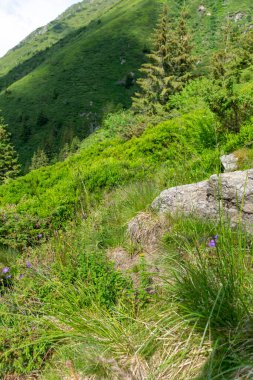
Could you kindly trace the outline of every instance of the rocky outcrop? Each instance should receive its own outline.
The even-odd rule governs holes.
[[[158,247],[160,240],[168,226],[167,225],[166,218],[162,217],[157,217],[157,216],[147,212],[141,212],[133,219],[129,222],[128,227],[128,235],[132,243],[141,246],[145,252],[150,254],[155,253]]]
[[[247,229],[253,232],[253,169],[245,171],[239,171],[217,175],[212,175],[208,180],[193,184],[179,186],[165,190],[156,198],[152,204],[153,209],[161,213],[167,212],[172,213],[191,214],[195,214],[201,217],[210,218],[217,218],[221,213],[230,219],[233,226],[241,220],[245,223]]]
[[[236,171],[238,168],[238,159],[232,152],[232,154],[220,156],[222,157],[220,159],[225,172],[227,172]]]

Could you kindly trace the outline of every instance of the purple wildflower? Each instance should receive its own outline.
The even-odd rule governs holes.
[[[216,247],[216,241],[213,239],[211,239],[208,244],[209,247]]]
[[[30,262],[27,262],[26,265],[27,268],[31,268],[32,266]]]
[[[215,242],[217,239],[218,241],[219,236],[217,233],[214,237]]]
[[[38,237],[40,240],[43,236],[43,234],[41,233],[40,234],[39,232]]]
[[[2,269],[2,273],[5,274],[9,272],[10,270],[10,268],[8,267],[6,267]]]
[[[6,276],[6,279],[9,279],[13,276],[10,274]]]
[[[19,279],[23,279],[24,278],[24,274],[20,274],[19,277]]]

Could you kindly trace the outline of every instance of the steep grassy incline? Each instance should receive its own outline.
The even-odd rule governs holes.
[[[23,76],[43,60],[43,52],[68,35],[85,26],[97,19],[108,10],[120,1],[118,0],[83,0],[67,9],[64,13],[47,25],[40,27],[28,36],[15,47],[8,52],[0,61],[0,74],[1,78],[0,85],[6,87],[13,79],[13,81],[17,80],[18,75]]]
[[[217,157],[213,115],[208,111],[197,111],[188,115],[164,122],[155,127],[150,127],[139,137],[135,137],[126,141],[110,129],[102,129],[85,140],[79,152],[60,163],[33,171],[28,174],[0,187],[0,244],[9,245],[18,241],[18,245],[22,245],[23,239],[32,239],[31,235],[38,236],[38,228],[45,237],[52,232],[52,228],[58,228],[80,211],[84,217],[101,198],[105,191],[110,192],[113,188],[118,187],[133,181],[152,179],[157,171],[162,171],[165,182],[161,179],[162,187],[191,180],[200,179],[214,171]],[[205,158],[200,161],[201,151],[204,151]],[[187,166],[187,176],[184,175]]]
[[[0,107],[13,135],[14,142],[24,163],[29,158],[38,146],[44,147],[49,154],[54,153],[59,146],[70,140],[76,134],[82,137],[89,135],[98,126],[103,113],[119,104],[129,106],[129,100],[134,90],[124,83],[127,75],[138,68],[143,60],[147,37],[156,21],[156,14],[158,10],[157,2],[147,0],[135,1],[123,0],[99,19],[73,33],[44,53],[44,61],[27,75],[10,85],[7,91],[3,91],[0,96]],[[128,28],[121,28],[124,24]]]
[[[132,179],[146,178],[153,175],[153,171],[161,168],[161,164],[175,165],[174,170],[177,165],[191,159],[195,160],[198,155],[203,149],[214,148],[216,143],[214,127],[214,116],[208,111],[203,110],[190,113],[182,117],[166,121],[156,126],[151,126],[139,137],[134,137],[129,140],[123,139],[109,129],[102,129],[94,134],[84,141],[80,151],[62,162],[32,171],[25,176],[12,181],[0,187],[0,206],[17,204],[17,211],[47,217],[60,210],[70,212],[78,200],[78,194],[84,190],[93,195],[99,195],[105,189],[110,189],[116,186],[120,186]]]
[[[0,85],[4,87],[0,95],[0,108],[13,135],[13,141],[24,164],[28,164],[33,153],[39,147],[43,147],[51,157],[62,146],[77,134],[82,138],[87,136],[99,126],[104,114],[120,106],[128,107],[135,88],[132,76],[138,76],[138,70],[150,45],[150,34],[156,22],[161,0],[124,0],[120,1],[106,0],[97,0],[92,2],[86,1],[74,6],[61,17],[50,24],[44,34],[43,29],[28,37],[23,43],[0,60],[0,71],[2,75]],[[201,56],[200,63],[207,62],[211,50],[216,47],[219,36],[219,28],[227,16],[239,23],[250,23],[252,10],[251,0],[244,0],[239,4],[234,0],[220,3],[210,0],[203,1],[204,11],[198,0],[192,0],[189,5],[189,23],[193,30],[199,30],[195,37],[196,52]],[[178,14],[183,1],[168,0],[173,20]],[[14,62],[19,62],[14,68]]]

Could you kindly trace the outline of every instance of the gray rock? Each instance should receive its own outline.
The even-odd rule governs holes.
[[[195,214],[201,217],[209,218],[218,218],[221,212],[230,220],[232,225],[236,224],[241,220],[245,223],[249,231],[253,231],[253,169],[243,171],[239,171],[211,176],[208,180],[194,184],[179,186],[165,190],[156,198],[152,204],[152,208],[160,213],[167,212],[172,213]]]
[[[206,12],[206,7],[204,5],[200,5],[198,8],[198,12],[202,14]]]
[[[208,181],[205,181],[194,184],[179,186],[165,190],[156,198],[152,204],[152,208],[161,212],[169,211],[173,213],[183,209],[184,213],[189,214],[197,210],[201,210],[202,209],[205,213],[206,206],[206,202],[208,185]]]
[[[240,12],[239,12],[237,13],[236,13],[234,17],[234,21],[237,22],[241,20],[244,16],[244,13]]]
[[[223,166],[225,172],[227,172],[236,171],[238,168],[238,159],[234,154],[231,154],[227,155],[222,155],[220,159]]]

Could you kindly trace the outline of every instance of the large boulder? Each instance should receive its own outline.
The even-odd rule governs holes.
[[[193,184],[174,187],[164,191],[156,198],[152,204],[153,209],[161,213],[167,212],[172,213],[191,214],[195,214],[201,217],[218,218],[221,214],[227,216],[233,225],[242,220],[249,230],[253,232],[253,169],[244,171],[239,171],[210,176],[209,180]]]

